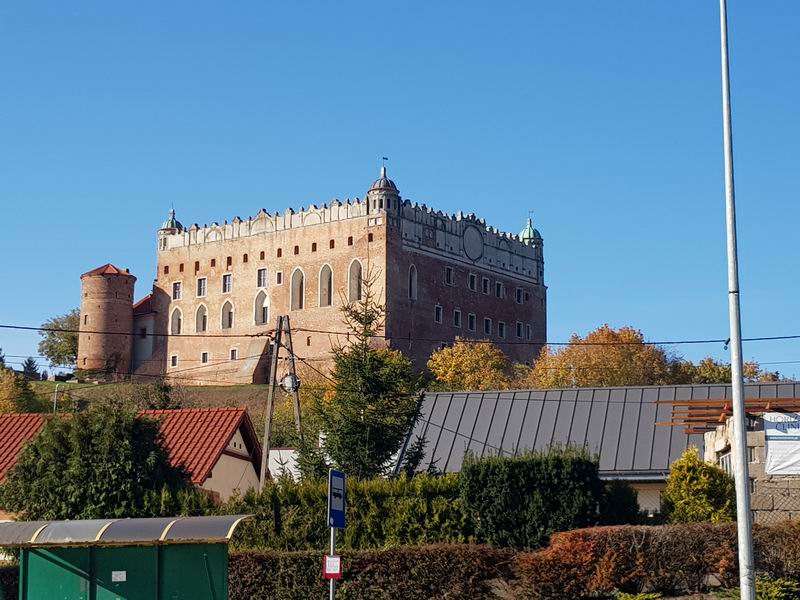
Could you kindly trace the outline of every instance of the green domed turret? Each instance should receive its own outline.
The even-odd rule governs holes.
[[[527,224],[525,228],[520,232],[519,237],[522,242],[526,244],[531,244],[535,241],[541,240],[542,239],[541,235],[538,230],[533,227],[532,223],[532,219],[529,217],[527,220]]]
[[[182,224],[176,219],[176,214],[174,209],[171,209],[168,215],[168,219],[163,222],[160,229],[171,229],[182,230],[183,228]]]

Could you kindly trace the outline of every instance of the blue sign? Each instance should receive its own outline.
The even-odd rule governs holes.
[[[345,480],[346,478],[344,473],[330,468],[328,482],[328,525],[332,528],[345,529],[345,524],[346,503]]]

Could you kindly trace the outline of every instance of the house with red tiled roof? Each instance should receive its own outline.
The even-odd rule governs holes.
[[[185,409],[142,411],[142,415],[159,420],[172,464],[182,465],[186,468],[194,485],[210,493],[216,500],[225,501],[238,491],[242,492],[258,486],[260,468],[261,448],[250,416],[244,408],[193,408]],[[44,414],[2,413],[0,417],[0,483],[14,466],[25,444],[38,434],[49,416]]]

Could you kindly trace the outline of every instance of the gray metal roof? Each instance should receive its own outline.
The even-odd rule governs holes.
[[[189,543],[221,543],[229,541],[239,523],[252,515],[223,515],[219,516],[80,520],[23,522],[6,521],[0,523],[0,547],[79,546],[129,545],[147,545]]]
[[[635,480],[663,480],[671,463],[691,444],[703,450],[703,435],[687,435],[682,428],[655,424],[671,422],[672,406],[661,401],[723,399],[731,398],[730,386],[720,385],[670,386],[431,393],[424,395],[420,417],[406,443],[406,447],[420,435],[426,439],[425,456],[420,468],[432,466],[443,472],[456,472],[460,470],[466,450],[480,456],[503,454],[513,455],[526,450],[541,450],[556,445],[574,444],[599,454],[601,477]],[[745,398],[774,398],[799,397],[800,383],[750,384],[745,386]],[[404,449],[399,458],[398,465],[403,461]]]

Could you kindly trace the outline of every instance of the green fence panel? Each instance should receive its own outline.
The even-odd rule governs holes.
[[[158,548],[154,546],[144,547],[93,548],[94,564],[94,600],[156,600],[158,592]]]
[[[87,547],[72,548],[64,547],[47,549],[27,549],[23,551],[21,587],[23,588],[22,600],[90,600],[91,578],[91,549]]]
[[[227,544],[186,544],[160,546],[160,571],[159,584],[161,600],[228,600],[228,549]]]

